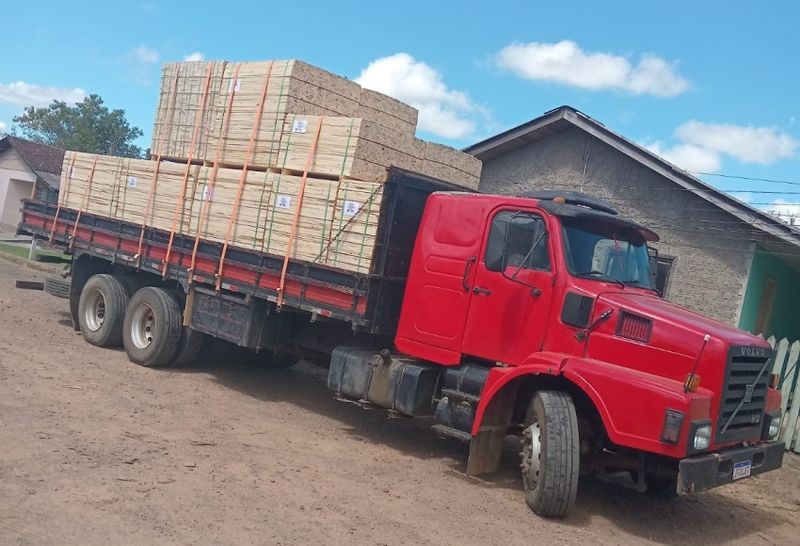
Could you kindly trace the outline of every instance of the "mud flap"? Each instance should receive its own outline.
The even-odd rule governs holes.
[[[467,475],[473,476],[496,472],[499,466],[502,454],[505,437],[512,418],[519,386],[515,383],[504,388],[492,398],[485,412],[477,434],[472,437],[467,467]]]

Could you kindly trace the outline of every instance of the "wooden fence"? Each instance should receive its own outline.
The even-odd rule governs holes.
[[[774,336],[767,340],[775,351],[772,373],[778,374],[780,378],[778,387],[782,392],[781,413],[782,417],[780,437],[785,443],[787,449],[800,454],[800,431],[798,430],[800,409],[800,384],[798,380],[798,360],[800,356],[800,339],[790,343],[788,339],[776,340]]]

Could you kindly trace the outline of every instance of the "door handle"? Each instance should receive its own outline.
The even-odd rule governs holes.
[[[469,291],[470,287],[468,281],[469,273],[471,265],[476,262],[477,258],[476,256],[472,256],[466,260],[465,268],[462,279],[462,286],[465,291]]]
[[[542,290],[538,288],[534,287],[531,291],[531,296],[533,297],[537,297],[541,296],[542,292]]]
[[[491,290],[485,288],[479,287],[474,287],[472,292],[476,295],[482,295],[487,296],[491,295]]]

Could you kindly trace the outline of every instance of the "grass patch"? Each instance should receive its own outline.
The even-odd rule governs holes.
[[[5,243],[0,243],[0,252],[27,259],[29,254],[29,245],[21,245]],[[42,249],[37,249],[36,253],[38,257],[46,257],[48,262],[56,261],[59,259],[69,260],[71,258],[62,252]]]

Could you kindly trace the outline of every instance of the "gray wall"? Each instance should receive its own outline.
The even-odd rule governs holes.
[[[489,193],[514,194],[533,189],[568,189],[603,198],[610,202],[624,215],[651,228],[660,235],[661,241],[656,245],[661,255],[676,256],[668,291],[669,300],[729,324],[737,325],[754,247],[749,227],[691,192],[682,190],[673,182],[662,177],[634,160],[577,128],[572,127],[554,135],[484,162],[480,190]]]

